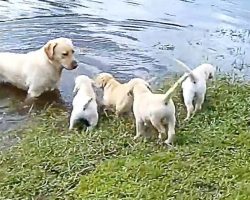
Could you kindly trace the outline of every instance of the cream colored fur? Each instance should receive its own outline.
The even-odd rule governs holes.
[[[74,48],[71,40],[66,38],[58,38],[53,40],[48,41],[45,45],[38,50],[23,54],[11,53],[7,52],[3,53],[0,53],[0,82],[7,82],[19,88],[27,91],[29,97],[36,97],[40,96],[43,92],[56,89],[58,87],[61,74],[63,68],[70,70],[77,68],[77,63],[74,58]]]
[[[162,140],[164,135],[165,135],[166,131],[165,123],[169,124],[168,125],[168,137],[165,141],[166,144],[172,144],[174,139],[175,133],[175,126],[176,122],[175,111],[175,107],[174,103],[171,98],[175,90],[178,86],[189,74],[185,74],[164,94],[157,94],[153,93],[148,89],[147,85],[140,83],[134,85],[132,92],[134,97],[133,108],[133,112],[135,117],[136,127],[136,136],[133,138],[136,139],[142,135],[145,135],[145,130],[147,126],[151,125],[158,131],[159,135],[159,139]]]
[[[116,115],[118,115],[131,112],[132,108],[133,100],[133,98],[130,93],[131,89],[135,84],[140,82],[141,83],[146,84],[149,88],[149,84],[145,81],[141,79],[137,78],[132,79],[128,82],[123,84],[117,81],[111,74],[107,73],[101,73],[96,77],[95,81],[97,86],[102,87],[104,91],[103,98],[103,102],[104,106],[108,109],[113,108],[115,109]]]
[[[91,130],[97,125],[99,116],[98,115],[97,108],[96,95],[93,89],[94,81],[87,76],[83,75],[81,75],[76,77],[75,82],[75,86],[73,92],[75,96],[72,103],[73,107],[73,109],[71,113],[69,130],[70,129],[71,130],[74,126],[77,121],[83,119],[86,123],[87,121],[87,131]]]
[[[210,79],[214,78],[216,70],[216,68],[210,64],[205,63],[200,65],[196,68],[192,70],[185,64],[182,62],[178,60],[176,60],[179,64],[187,70],[189,71],[190,75],[182,84],[182,88],[184,101],[187,111],[187,115],[185,119],[185,120],[189,120],[197,111],[201,110],[202,106],[204,102],[207,88],[207,81]]]

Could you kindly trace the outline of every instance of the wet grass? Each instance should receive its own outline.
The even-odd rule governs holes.
[[[206,102],[201,113],[197,114],[189,123],[183,123],[185,113],[179,92],[174,98],[176,104],[179,122],[176,129],[177,135],[175,148],[168,148],[156,144],[156,139],[148,140],[142,139],[136,142],[132,140],[135,133],[133,119],[122,118],[118,119],[112,116],[108,118],[103,117],[97,130],[91,133],[80,132],[76,131],[68,132],[68,113],[59,109],[50,108],[40,114],[33,116],[34,120],[25,129],[13,132],[13,135],[21,135],[23,139],[16,145],[0,154],[0,199],[132,199],[221,199],[249,199],[250,189],[250,85],[239,83],[230,84],[228,80],[218,80],[209,86]]]

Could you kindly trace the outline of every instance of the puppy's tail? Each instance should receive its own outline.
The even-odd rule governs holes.
[[[167,104],[172,97],[174,92],[180,83],[181,84],[190,74],[191,73],[186,73],[180,77],[174,84],[174,85],[171,86],[169,90],[165,93],[164,98],[164,102]]]
[[[182,67],[189,72],[189,77],[193,80],[191,81],[196,82],[196,78],[194,74],[193,73],[193,72],[186,64],[179,60],[174,58],[175,61]]]
[[[83,111],[86,110],[90,103],[93,99],[94,98],[90,98],[87,102],[83,107]]]

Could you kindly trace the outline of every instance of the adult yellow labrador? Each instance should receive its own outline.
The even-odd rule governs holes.
[[[58,88],[61,75],[63,68],[68,70],[72,70],[77,67],[77,63],[74,57],[74,48],[73,44],[71,40],[67,38],[58,38],[49,41],[42,47],[40,49],[25,54],[9,53],[0,53],[0,82],[10,83],[15,86],[21,89],[28,91],[28,97],[32,97],[31,98],[40,96],[43,92],[51,90]]]

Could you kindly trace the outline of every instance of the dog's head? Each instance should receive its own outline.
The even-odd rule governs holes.
[[[109,73],[100,73],[95,79],[96,86],[100,88],[104,88],[111,79],[114,79],[113,75],[112,75]]]
[[[75,94],[76,94],[78,90],[79,90],[82,85],[88,85],[90,87],[94,87],[95,85],[95,83],[92,79],[85,75],[80,75],[76,77],[75,80],[75,86],[73,92]]]
[[[203,67],[205,75],[206,80],[210,80],[214,78],[216,70],[216,69],[213,65],[209,64],[203,64]]]
[[[138,90],[145,91],[147,90],[152,91],[151,87],[148,82],[143,79],[139,78],[135,78],[131,79],[128,83],[128,87],[129,85],[128,90],[129,88],[128,94],[129,96],[133,96],[134,94],[134,89],[137,88]]]
[[[48,41],[47,43],[44,47],[44,50],[47,56],[51,63],[56,64],[54,65],[59,65],[63,68],[68,69],[66,70],[71,70],[75,69],[78,65],[77,62],[74,57],[74,48],[73,44],[71,40],[67,38],[58,38]]]

